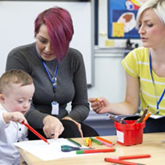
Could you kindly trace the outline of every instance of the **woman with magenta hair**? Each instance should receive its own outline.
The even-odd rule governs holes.
[[[82,123],[87,117],[89,113],[89,106],[87,94],[87,88],[85,68],[82,54],[77,50],[69,47],[69,44],[72,38],[74,31],[71,17],[68,11],[59,7],[53,7],[41,12],[35,20],[35,36],[36,42],[31,44],[18,47],[12,50],[9,54],[7,59],[6,70],[17,69],[21,69],[30,74],[33,79],[35,87],[35,91],[30,111],[26,115],[27,120],[30,125],[47,138],[57,139],[59,137],[69,138],[70,137],[82,137],[97,136],[98,134],[94,129]],[[28,137],[30,140],[39,138],[32,133],[30,131]],[[71,109],[69,112],[66,108],[68,103],[71,103]]]

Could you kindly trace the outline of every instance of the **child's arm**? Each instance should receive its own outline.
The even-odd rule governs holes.
[[[22,113],[18,112],[6,112],[8,113],[3,113],[3,117],[5,122],[6,122],[8,125],[10,121],[18,122],[21,123],[22,121],[27,124],[27,121]]]

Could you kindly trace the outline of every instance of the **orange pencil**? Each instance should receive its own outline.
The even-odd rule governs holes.
[[[92,142],[90,138],[86,138],[85,140],[86,144],[87,147],[91,148],[92,144]]]
[[[144,123],[149,117],[152,113],[150,111],[145,117],[143,120]]]
[[[96,136],[96,139],[102,140],[102,141],[110,144],[114,144],[112,142],[98,136]]]
[[[92,146],[92,141],[89,137],[88,139],[88,147],[91,148]]]
[[[23,124],[31,131],[42,140],[46,142],[48,144],[50,144],[45,138],[34,129],[29,125],[24,123],[25,122],[20,122]]]

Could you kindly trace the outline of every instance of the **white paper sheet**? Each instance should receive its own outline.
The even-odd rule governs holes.
[[[61,149],[61,145],[69,145],[74,147],[78,147],[71,142],[66,139],[60,138],[56,140],[51,139],[47,141],[51,144],[50,145],[41,140],[27,141],[23,141],[18,143],[14,143],[14,145],[23,149],[27,151],[37,157],[45,161],[57,159],[62,158],[70,157],[81,156],[86,155],[84,154],[76,154],[76,152],[75,151],[67,152],[62,152]],[[83,148],[86,146],[82,146]]]

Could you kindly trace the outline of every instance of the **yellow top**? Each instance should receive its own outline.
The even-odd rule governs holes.
[[[152,69],[152,74],[154,82],[154,85],[150,74],[149,63],[149,49],[147,48],[139,47],[130,52],[124,59],[122,62],[122,64],[125,70],[130,76],[134,77],[138,77],[140,82],[140,92],[141,108],[144,109],[148,106],[149,106],[149,110],[152,111],[153,114],[156,114],[156,108],[157,102],[162,94],[164,89],[165,89],[165,78],[157,76]],[[159,115],[165,116],[165,97],[163,97],[163,98],[159,105]]]

